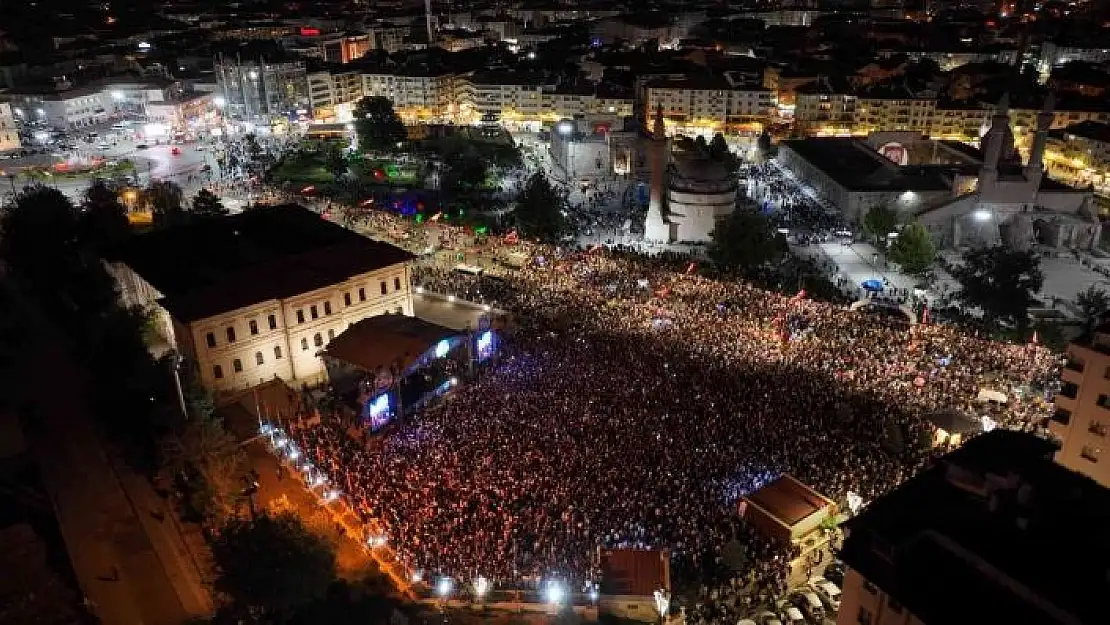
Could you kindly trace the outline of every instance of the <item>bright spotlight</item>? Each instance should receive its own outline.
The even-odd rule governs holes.
[[[299,451],[295,449],[292,449],[289,454],[289,458],[292,460],[297,460],[300,456],[301,455]]]
[[[424,290],[425,289],[421,286],[417,286],[415,289],[416,293],[419,294],[423,294]]]
[[[985,222],[991,220],[991,215],[990,211],[983,209],[974,211],[973,216],[974,220],[980,222]]]
[[[423,581],[423,571],[418,569],[419,570],[414,570],[411,576],[411,581],[414,583],[419,583]]]
[[[451,303],[455,302],[456,298],[454,295],[449,295],[447,298],[448,302],[452,302]]]
[[[116,101],[120,101],[124,99],[124,95],[121,91],[115,90],[117,91],[112,91],[111,94],[112,99]]]
[[[279,438],[274,443],[275,447],[279,448],[279,449],[283,448],[287,445],[289,441],[287,439],[283,438]]]
[[[226,98],[222,96],[217,96],[213,98],[213,103],[216,107],[221,108],[225,107],[227,103]]]
[[[476,595],[479,599],[484,597],[488,593],[490,584],[488,580],[484,577],[479,576],[474,582],[474,590]]]
[[[257,80],[259,76],[258,72],[254,70],[250,70],[248,74],[248,77],[253,80]]]
[[[448,340],[445,339],[438,342],[435,347],[435,358],[443,358],[449,354],[450,348],[450,344]]]
[[[334,489],[328,491],[325,497],[326,501],[330,502],[335,500],[339,498],[339,491]]]
[[[565,597],[565,591],[560,582],[553,581],[548,583],[545,593],[547,601],[552,604],[560,604]]]
[[[453,587],[453,581],[448,577],[441,577],[437,583],[436,590],[437,588],[437,594],[442,598],[446,598],[451,594]]]
[[[457,377],[453,377],[451,378],[450,379],[450,383],[453,387],[454,386],[458,385],[459,381]]]
[[[556,129],[559,134],[566,136],[571,134],[574,130],[574,124],[569,121],[562,121],[557,124]]]
[[[492,331],[487,330],[487,331],[480,335],[477,341],[477,345],[479,352],[483,352],[487,351],[492,347],[493,339]]]
[[[591,588],[589,592],[589,597],[590,601],[596,603],[599,599],[599,591],[595,588]]]

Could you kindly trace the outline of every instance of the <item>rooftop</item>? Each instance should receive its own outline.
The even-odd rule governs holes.
[[[440,341],[458,335],[458,331],[432,323],[416,317],[394,314],[383,314],[365,318],[352,325],[328,343],[325,352],[328,356],[345,362],[365,371],[372,371],[398,363],[401,370],[405,370]]]
[[[371,240],[321,218],[306,208],[293,204],[251,210],[229,217],[198,220],[186,225],[157,230],[130,238],[109,254],[109,259],[123,262],[163,294],[162,305],[179,321],[187,323],[262,302],[290,297],[344,281],[354,276],[405,262],[414,258],[410,253],[388,244]]]
[[[847,524],[848,535],[840,555],[845,562],[927,624],[1002,622],[1079,624],[1105,622],[1104,598],[1110,589],[1110,539],[1101,532],[1081,531],[1110,524],[1110,492],[1092,481],[1053,462],[1054,444],[1031,435],[1005,430],[995,430],[971,440],[889,494],[877,500]]]
[[[783,475],[744,498],[773,516],[787,526],[792,526],[829,505],[831,501],[789,475]]]
[[[850,138],[809,138],[782,142],[801,157],[821,170],[838,184],[852,191],[940,191],[950,189],[941,169],[920,167],[900,168],[859,140]]]

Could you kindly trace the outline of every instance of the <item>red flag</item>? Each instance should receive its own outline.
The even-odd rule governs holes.
[[[513,245],[519,242],[519,236],[515,228],[504,237],[504,243],[511,245]]]
[[[922,312],[921,320],[921,324],[927,324],[929,319],[929,312],[927,306],[924,306]]]
[[[1035,329],[1031,339],[1031,344],[1036,345],[1039,343],[1038,333]]]
[[[806,295],[806,291],[802,288],[796,295],[791,298],[791,303],[795,303],[804,299]]]
[[[694,262],[690,262],[685,271],[685,274],[688,275],[692,274],[695,271],[696,267],[696,263]]]

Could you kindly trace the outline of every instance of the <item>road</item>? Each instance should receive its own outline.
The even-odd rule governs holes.
[[[462,330],[468,327],[473,329],[478,328],[478,319],[487,312],[484,307],[460,300],[453,302],[438,296],[424,293],[418,293],[413,296],[414,306],[414,315],[420,318],[445,327],[457,330]]]
[[[189,619],[210,614],[212,604],[196,568],[185,552],[181,537],[167,513],[161,522],[150,514],[167,512],[147,482],[117,461],[86,412],[83,375],[46,325],[36,330],[42,344],[27,355],[29,387],[24,389],[38,427],[31,451],[40,469],[43,486],[47,491],[79,585],[91,611],[106,625],[177,625]]]

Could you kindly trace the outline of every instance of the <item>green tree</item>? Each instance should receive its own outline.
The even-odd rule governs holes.
[[[1110,310],[1110,296],[1102,289],[1096,285],[1091,285],[1085,290],[1078,293],[1073,302],[1079,310],[1087,332],[1092,331],[1106,313]]]
[[[3,235],[0,239],[0,253],[16,270],[24,272],[31,278],[56,279],[75,262],[78,241],[79,225],[77,212],[69,199],[56,189],[39,185],[25,187],[16,197],[14,201],[4,206],[0,229]]]
[[[355,128],[359,143],[359,150],[363,152],[374,151],[396,151],[398,143],[407,141],[407,132],[403,123],[394,110],[391,100],[380,96],[369,96],[361,99],[356,103],[354,114]]]
[[[325,164],[330,173],[338,180],[342,179],[348,172],[350,165],[348,157],[344,149],[335,142],[326,142],[321,148]]]
[[[735,172],[738,168],[740,164],[740,160],[729,148],[723,134],[717,132],[708,145],[708,153],[711,160],[722,164],[731,171]]]
[[[1021,328],[1027,327],[1028,311],[1035,301],[1035,295],[1043,286],[1043,275],[1039,266],[1039,259],[1033,251],[1018,251],[1002,246],[979,248],[964,254],[962,264],[954,267],[951,273],[962,286],[956,297],[967,307],[981,312],[985,328],[995,328],[998,322],[1009,323],[1012,327]]]
[[[187,216],[183,208],[184,194],[180,186],[171,181],[156,180],[150,183],[144,193],[146,200],[150,207],[154,225],[160,227],[177,225],[183,223]]]
[[[229,214],[228,210],[222,203],[219,197],[207,189],[202,188],[196,195],[193,200],[191,214],[196,216],[207,217],[211,217],[224,216]]]
[[[321,537],[308,531],[295,514],[261,515],[253,520],[234,519],[223,528],[212,543],[212,553],[219,571],[215,587],[232,597],[236,604],[255,614],[262,614],[266,622],[285,622],[302,606],[323,596],[336,576],[335,552],[332,546]]]
[[[748,273],[772,263],[778,262],[786,255],[788,250],[785,238],[773,230],[771,222],[766,217],[750,210],[737,209],[725,219],[720,222],[712,234],[712,241],[708,250],[708,255],[718,266],[728,269],[736,269]]]
[[[220,418],[213,413],[204,393],[197,391],[191,394],[187,405],[191,418],[179,422],[160,442],[161,466],[164,477],[177,480],[188,493],[190,508],[216,528],[239,514],[245,501],[243,493],[247,468],[245,455]]]
[[[934,261],[936,253],[934,242],[927,229],[921,224],[915,221],[907,225],[902,229],[889,250],[889,258],[900,266],[904,272],[914,276],[921,276],[928,272]]]
[[[130,233],[130,224],[127,218],[127,210],[120,201],[117,189],[103,180],[97,179],[87,189],[80,207],[80,230],[85,241],[98,246],[110,245],[124,239]]]
[[[897,213],[885,205],[869,208],[863,220],[863,227],[865,232],[870,235],[877,245],[885,248],[887,237],[893,231],[898,221]]]
[[[463,193],[475,191],[484,183],[488,174],[488,161],[482,158],[470,148],[456,151],[452,151],[444,155],[444,171],[441,183],[442,188],[449,193]]]
[[[555,243],[572,230],[564,213],[565,199],[552,187],[544,172],[537,172],[531,176],[518,196],[513,216],[513,221],[521,236],[538,240],[542,242]]]

